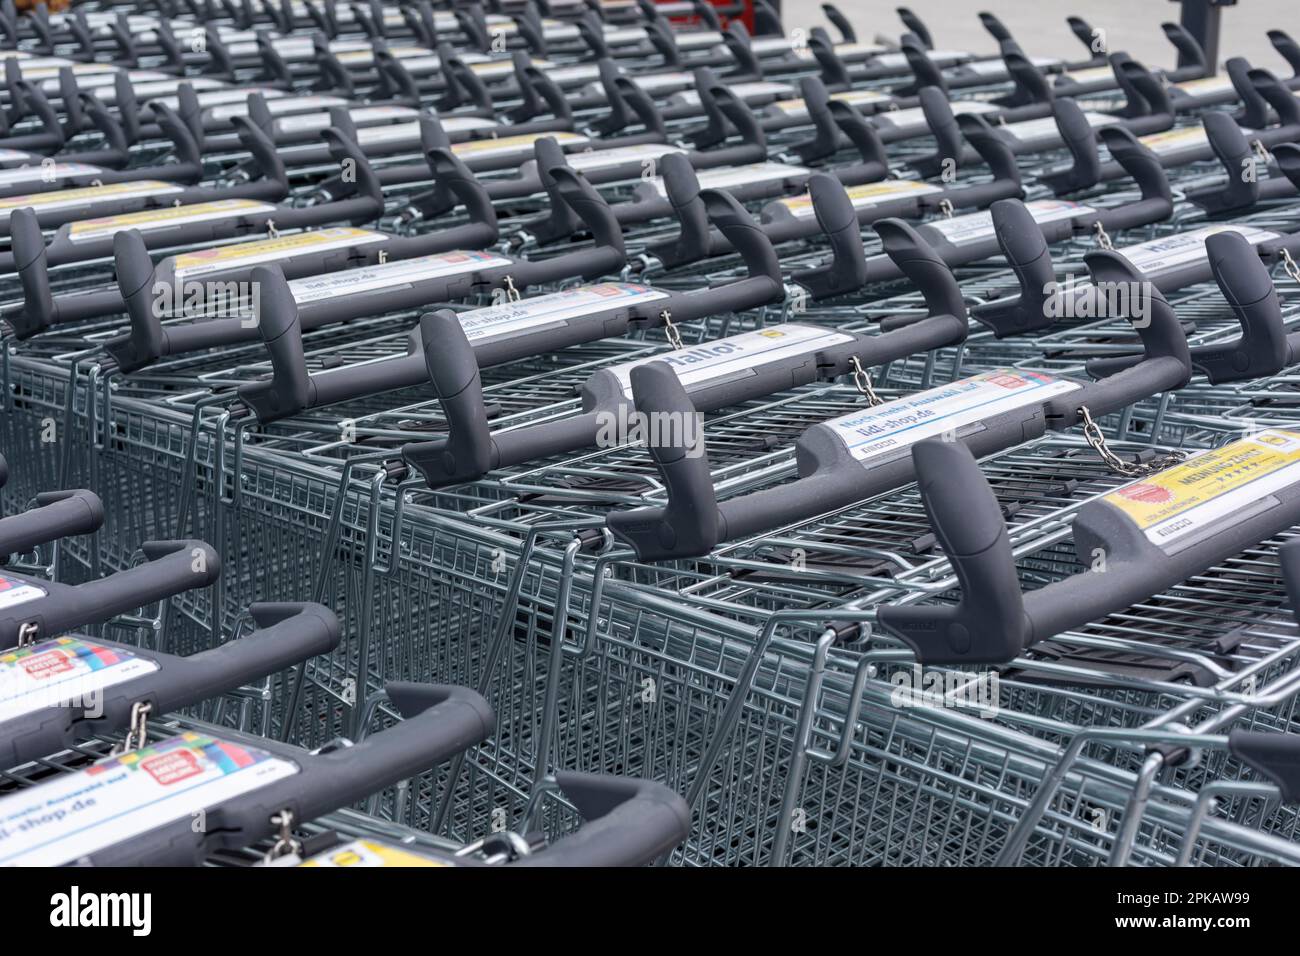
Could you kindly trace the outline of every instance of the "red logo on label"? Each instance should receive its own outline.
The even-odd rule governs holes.
[[[71,656],[60,650],[53,650],[40,654],[31,656],[22,662],[23,668],[30,677],[37,680],[45,679],[72,670],[73,665]]]
[[[148,758],[140,763],[141,768],[150,774],[160,785],[169,786],[200,773],[201,769],[197,760],[191,752],[182,750],[166,753]]]
[[[1119,495],[1134,501],[1153,504],[1161,504],[1171,501],[1174,497],[1172,492],[1162,486],[1146,483],[1140,483],[1119,490]]]
[[[1020,388],[1025,384],[1025,380],[1017,376],[1011,375],[998,375],[990,378],[989,382],[1004,388],[1013,389]]]

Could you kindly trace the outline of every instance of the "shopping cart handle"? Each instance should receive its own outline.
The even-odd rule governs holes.
[[[1133,179],[1141,194],[1138,200],[1101,211],[1098,218],[1108,230],[1117,231],[1168,219],[1173,214],[1173,196],[1167,173],[1157,156],[1128,130],[1118,126],[1102,126],[1097,133],[1114,160]]]
[[[308,820],[355,802],[396,783],[423,772],[488,739],[497,725],[494,712],[483,697],[469,688],[451,685],[398,682],[386,684],[385,691],[403,719],[400,723],[369,736],[353,746],[319,756],[310,767],[314,778],[312,788],[290,803],[296,819]]]
[[[1275,50],[1285,59],[1292,68],[1296,77],[1300,77],[1300,46],[1284,31],[1275,29],[1267,32],[1268,37]]]
[[[447,438],[405,445],[402,449],[403,458],[422,473],[432,487],[475,479],[487,473],[492,467],[492,446],[477,357],[455,312],[445,309],[421,315],[419,329],[427,372],[442,406],[448,429]]]
[[[874,223],[874,228],[882,241],[882,248],[915,290],[921,293],[927,308],[926,319],[941,317],[952,317],[958,320],[963,333],[960,339],[949,344],[957,345],[964,341],[968,315],[963,294],[951,269],[928,242],[908,222],[895,218],[885,218]],[[892,325],[887,319],[881,322],[882,329],[888,331],[902,324]],[[905,324],[914,324],[925,319],[912,319]]]
[[[1249,129],[1260,131],[1268,127],[1271,119],[1269,105],[1249,76],[1252,67],[1247,59],[1238,56],[1227,59],[1224,64],[1225,71],[1228,75],[1234,89],[1242,103],[1242,107],[1233,117],[1236,122]]]
[[[555,188],[592,235],[593,247],[543,260],[519,265],[513,272],[515,282],[534,285],[578,274],[592,280],[619,271],[626,263],[626,249],[620,224],[608,203],[582,174],[565,165],[552,167],[549,172],[555,181]]]
[[[840,101],[830,101],[828,108],[829,114],[835,124],[857,151],[861,161],[841,167],[836,167],[832,172],[841,182],[848,183],[874,182],[887,178],[891,171],[886,149],[877,128],[851,103]],[[814,78],[807,78],[813,82],[821,83]]]
[[[969,449],[962,443],[927,438],[914,446],[912,454],[920,493],[933,529],[958,578],[962,594],[956,606],[882,606],[877,613],[880,625],[909,645],[923,664],[988,664],[1009,662],[1025,647],[1028,631],[1023,601],[1007,530],[998,502]]]
[[[663,66],[669,69],[678,69],[682,64],[682,55],[673,30],[665,18],[661,16],[653,16],[646,26],[647,36],[651,44],[663,59]],[[722,32],[720,24],[714,28],[718,32]]]
[[[661,784],[637,779],[572,772],[557,772],[556,779],[562,792],[574,805],[585,822],[575,833],[562,838],[538,853],[521,858],[511,865],[521,867],[612,867],[645,865],[668,853],[684,840],[689,833],[691,818],[689,807],[678,794]]]
[[[289,416],[312,406],[314,399],[312,383],[306,364],[298,306],[279,266],[257,266],[251,271],[250,278],[256,293],[254,297],[254,317],[257,329],[270,356],[272,374],[268,379],[242,384],[238,389],[239,398],[256,413],[259,421],[268,422]]]
[[[521,15],[517,15],[513,18],[516,25],[518,34],[524,41],[530,52],[543,57],[547,55],[547,46],[544,36],[544,28],[539,14],[535,4],[530,2],[525,4]]]
[[[66,490],[38,494],[34,499],[37,507],[0,520],[0,554],[9,555],[26,553],[43,544],[55,541],[63,537],[93,533],[103,525],[104,507],[99,497],[89,490]]]
[[[1300,190],[1300,145],[1292,144],[1284,144],[1273,147],[1273,155],[1278,168],[1297,190]]]
[[[1257,158],[1235,120],[1225,111],[1207,111],[1201,118],[1211,148],[1226,173],[1225,181],[1203,188],[1186,190],[1187,197],[1210,214],[1217,214],[1252,207],[1259,199],[1259,183],[1255,168]]]
[[[1288,804],[1300,803],[1300,736],[1289,732],[1273,733],[1235,729],[1229,733],[1228,749],[1231,754],[1277,785],[1282,800]]]
[[[153,714],[160,716],[233,690],[335,648],[339,639],[338,621],[331,611],[318,604],[258,604],[249,609],[257,629],[241,638],[187,657],[183,657],[90,639],[93,647],[117,648],[155,663],[156,669],[142,671],[130,679],[99,689],[93,707],[69,706],[70,701],[60,701],[0,722],[0,766],[8,767],[54,753],[92,735],[115,732],[126,727],[137,704],[149,704]]]
[[[793,272],[791,279],[809,290],[815,300],[854,292],[865,285],[868,271],[861,230],[853,203],[840,181],[832,175],[816,172],[808,179],[808,188],[817,222],[828,241],[831,253],[829,260],[819,266]]]
[[[223,192],[245,198],[250,198],[273,202],[280,201],[289,195],[288,173],[275,144],[268,135],[256,128],[246,116],[234,116],[231,121],[242,147],[249,152],[250,158],[238,164],[236,170],[245,172],[249,181],[242,185],[222,190],[196,190],[196,196],[215,196]]]
[[[1097,145],[1096,132],[1077,103],[1067,96],[1053,102],[1052,110],[1058,132],[1071,158],[1071,164],[1067,167],[1040,171],[1038,178],[1050,187],[1057,196],[1088,189],[1096,185],[1101,179],[1101,165]]]
[[[1014,39],[1009,30],[997,16],[991,12],[982,11],[977,14],[981,23],[994,39],[1000,42]]]
[[[7,483],[9,475],[9,471],[6,459],[0,454],[0,489]]]
[[[701,419],[676,373],[662,360],[633,367],[630,376],[636,410],[653,420],[656,415],[663,421],[678,421],[682,426],[676,430],[683,440],[675,444],[654,441],[648,446],[668,493],[668,504],[608,514],[607,525],[620,538],[634,547],[640,559],[649,561],[689,554],[706,554],[718,543],[720,531],[717,502],[700,423]]]
[[[748,32],[743,22],[738,18],[732,20],[723,32],[724,44],[735,62],[735,70],[729,77],[729,81],[737,81],[740,77],[762,79],[764,75],[759,57],[754,53]]]
[[[1250,83],[1260,96],[1276,112],[1278,123],[1266,131],[1273,142],[1295,140],[1300,134],[1300,101],[1293,92],[1268,70],[1261,68],[1249,68],[1246,75]]]
[[[1183,68],[1191,67],[1197,69],[1199,75],[1204,75],[1207,65],[1204,51],[1201,46],[1189,32],[1180,24],[1172,22],[1161,23],[1162,30],[1169,41],[1177,50],[1181,61],[1185,61]]]
[[[524,232],[536,238],[539,243],[546,244],[571,236],[582,228],[582,220],[560,190],[556,178],[552,173],[555,168],[568,166],[564,151],[553,137],[544,136],[534,142],[534,154],[539,180],[548,197],[548,211],[537,217],[528,219],[522,227]]]
[[[699,261],[713,254],[713,239],[708,214],[701,199],[698,178],[691,162],[684,154],[670,153],[660,159],[660,169],[667,198],[679,225],[679,233],[674,239],[647,244],[647,251],[669,267]]]
[[[1111,318],[1126,318],[1137,330],[1143,351],[1140,361],[1105,378],[1086,384],[1081,390],[1047,401],[1045,409],[1052,428],[1057,430],[1074,426],[1081,420],[1079,407],[1087,407],[1094,417],[1119,410],[1135,402],[1185,386],[1193,374],[1192,358],[1186,336],[1174,310],[1159,290],[1119,253],[1106,250],[1089,252],[1084,258],[1098,295],[1111,288],[1125,293],[1115,297],[1117,302],[1126,302],[1127,312]]]
[[[822,3],[821,9],[826,20],[835,26],[840,33],[844,42],[851,44],[857,42],[857,33],[851,22],[836,5],[829,3]]]
[[[1057,294],[1055,271],[1046,240],[1041,229],[1023,202],[1016,199],[1002,199],[992,204],[990,212],[998,245],[1019,284],[1019,294],[975,306],[970,311],[972,317],[992,331],[997,338],[1050,328],[1054,321],[1049,302]]]
[[[36,212],[29,206],[12,211],[9,221],[11,247],[15,270],[18,274],[23,296],[23,307],[5,317],[19,339],[24,339],[42,332],[58,322],[59,305],[53,295],[49,280],[47,246]]]
[[[852,88],[853,79],[843,61],[835,51],[834,43],[822,28],[816,27],[811,32],[808,43],[809,48],[821,71],[821,79],[828,89],[837,90]]]
[[[794,149],[801,162],[806,164],[835,155],[840,148],[841,138],[839,129],[830,110],[831,101],[825,85],[816,76],[806,76],[800,80],[800,90],[802,99],[815,133],[813,139],[798,144]]]
[[[1213,384],[1244,381],[1276,373],[1292,362],[1293,354],[1274,286],[1269,271],[1250,242],[1237,231],[1225,231],[1210,235],[1205,243],[1211,270],[1225,299],[1240,324],[1241,336],[1234,342],[1194,346],[1189,350],[1193,365]],[[1089,360],[1086,366],[1088,373],[1095,378],[1110,376],[1143,360],[1141,354]]]
[[[1168,93],[1163,85],[1146,67],[1132,59],[1126,59],[1120,64],[1119,73],[1127,79],[1145,103],[1147,108],[1146,117],[1152,120],[1160,120],[1172,127],[1175,117],[1175,111]]]

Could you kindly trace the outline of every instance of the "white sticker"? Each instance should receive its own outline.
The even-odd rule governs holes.
[[[5,186],[40,181],[51,183],[68,177],[99,174],[105,171],[100,167],[79,163],[51,163],[53,164],[0,170],[0,186]]]
[[[501,156],[518,155],[523,158],[533,153],[536,141],[544,135],[551,135],[561,147],[568,148],[584,145],[590,141],[586,136],[574,133],[556,133],[552,134],[524,134],[452,144],[452,152],[463,160],[470,162],[481,159]]]
[[[359,125],[365,123],[387,120],[410,120],[418,117],[418,111],[408,107],[390,106],[352,108],[348,112],[353,122]],[[277,121],[278,129],[284,133],[317,131],[331,126],[331,117],[327,114],[308,114],[286,117]]]
[[[847,103],[856,107],[872,106],[892,101],[892,96],[873,90],[854,90],[831,94],[830,100]],[[806,119],[809,115],[805,101],[801,97],[771,104],[768,109],[789,117]]]
[[[576,153],[567,158],[569,164],[574,170],[586,171],[614,167],[625,164],[642,162],[647,159],[657,159],[665,155],[686,152],[682,149],[668,144],[647,143],[604,150]]]
[[[918,106],[906,109],[882,111],[873,115],[871,121],[877,125],[902,132],[912,131],[924,133],[928,126],[923,110]],[[974,114],[995,112],[1001,108],[992,104],[979,101],[954,101],[951,105],[953,115]]]
[[[680,50],[695,50],[714,47],[724,43],[723,35],[717,31],[693,30],[676,33],[675,41]]]
[[[1136,268],[1147,275],[1153,273],[1207,259],[1205,240],[1216,233],[1230,231],[1239,233],[1253,245],[1278,237],[1278,233],[1249,226],[1226,224],[1206,227],[1121,248],[1116,250]]]
[[[423,280],[464,274],[491,267],[511,265],[512,260],[485,252],[473,251],[455,251],[368,266],[336,273],[291,280],[288,284],[296,302],[301,304],[345,295],[404,287]]]
[[[984,240],[996,236],[991,212],[987,210],[925,223],[925,228],[938,232],[950,242],[956,245]],[[1071,201],[1054,199],[1033,201],[1025,204],[1036,223],[1041,223],[1074,218],[1094,211],[1093,207]]]
[[[947,65],[971,58],[969,53],[958,51],[936,50],[925,51],[926,57],[937,65]],[[905,54],[900,52],[884,54],[873,59],[870,65],[888,68],[907,68],[909,64]]]
[[[1163,156],[1191,149],[1203,149],[1209,145],[1208,136],[1203,126],[1199,126],[1189,127],[1145,135],[1138,138],[1142,144],[1159,156]],[[1249,136],[1254,131],[1242,129],[1243,135]]]
[[[33,162],[37,159],[33,154],[19,150],[7,149],[0,149],[0,162]]]
[[[569,66],[547,71],[547,76],[561,87],[578,85],[590,82],[600,76],[600,69],[594,64]]]
[[[795,90],[787,84],[772,82],[754,82],[729,85],[728,89],[737,97],[743,101],[764,97],[792,96]],[[698,106],[701,101],[699,93],[693,90],[687,90],[672,97],[675,104]]]
[[[66,636],[0,653],[0,723],[19,716],[66,704],[91,705],[97,694],[107,688],[158,670],[157,662],[139,656],[127,649],[100,644],[87,638]]]
[[[865,461],[904,454],[914,444],[924,439],[959,429],[1002,413],[1038,404],[1049,398],[1079,389],[1079,384],[1041,373],[1005,368],[991,371],[843,416],[825,423],[838,435],[855,459]]]
[[[855,210],[900,199],[916,197],[942,192],[944,188],[932,184],[913,180],[888,180],[849,187],[845,190]],[[815,209],[809,193],[776,201],[797,217],[809,217],[815,215]]]
[[[89,767],[0,799],[0,866],[55,866],[65,864],[180,820],[190,821],[200,812],[298,773],[298,765],[260,750],[194,733],[185,733],[130,753],[101,760]]]
[[[1062,138],[1054,117],[1045,117],[1038,119],[1010,123],[996,128],[1005,132],[1018,142],[1026,144],[1059,142]],[[1093,112],[1084,112],[1083,115],[1092,129],[1117,123],[1119,118]]]
[[[13,577],[0,573],[0,609],[6,609],[18,606],[45,597],[47,593],[44,589],[34,583],[21,578]]]
[[[751,185],[764,182],[777,181],[809,176],[813,171],[802,166],[768,162],[732,167],[721,167],[702,170],[697,173],[698,184],[701,189],[726,189]],[[656,177],[651,181],[655,190],[662,196],[668,195],[662,177]]]
[[[147,231],[205,221],[237,217],[250,214],[275,212],[278,208],[272,204],[242,199],[233,199],[183,206],[170,207],[78,221],[70,224],[69,239],[75,243],[111,236],[123,229]]]
[[[582,286],[552,294],[460,313],[459,318],[467,338],[472,342],[536,331],[568,320],[667,297],[667,293],[631,283],[603,283],[598,285]]]
[[[266,103],[268,111],[273,116],[287,113],[326,109],[337,106],[347,106],[349,101],[341,97],[329,96],[289,96],[272,99]],[[211,119],[218,122],[229,120],[235,117],[248,115],[247,94],[242,101],[220,105],[212,108],[210,112]]]
[[[1004,59],[994,58],[963,63],[959,69],[971,72],[978,76],[987,77],[1002,77],[1007,75],[1008,71]],[[1037,68],[1046,68],[1058,65],[1062,61],[1051,57],[1031,57],[1030,62]]]
[[[147,83],[133,84],[134,93],[139,100],[146,102],[158,102],[160,97],[174,95],[182,82],[189,84],[196,93],[209,90],[220,90],[224,93],[223,84],[218,81],[206,78],[193,77],[182,80],[178,79],[170,79]],[[116,88],[106,86],[93,91],[96,97],[110,103],[116,102]]]
[[[1089,84],[1102,81],[1110,81],[1113,86],[1116,82],[1113,69],[1110,65],[1069,71],[1061,75],[1076,83],[1083,84]]]
[[[782,324],[660,354],[633,362],[616,365],[609,368],[619,382],[626,396],[631,397],[631,369],[654,361],[663,361],[671,367],[687,391],[735,377],[751,374],[757,366],[809,355],[826,348],[852,341],[852,336],[819,327],[790,324]]]
[[[850,61],[871,58],[887,53],[887,48],[879,44],[859,42],[835,44],[833,48],[837,56],[842,60]],[[815,55],[810,46],[804,45],[793,51],[797,57],[807,60],[815,59]]]
[[[1229,75],[1218,75],[1212,77],[1190,80],[1174,84],[1173,88],[1191,96],[1205,96],[1218,94],[1236,91]]]
[[[308,253],[315,253],[386,241],[388,235],[352,227],[334,227],[187,253],[174,257],[175,275],[179,278],[188,278],[285,259]]]

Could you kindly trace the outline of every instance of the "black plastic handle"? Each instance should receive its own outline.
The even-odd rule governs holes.
[[[447,427],[447,437],[403,445],[402,458],[422,474],[432,488],[477,479],[492,469],[492,445],[478,362],[457,315],[450,310],[440,310],[420,316],[419,329],[426,369],[442,408]]]
[[[999,248],[1018,281],[1019,291],[1016,296],[979,305],[971,310],[971,315],[999,337],[1050,328],[1054,321],[1052,310],[1047,306],[1055,294],[1056,283],[1054,266],[1043,232],[1023,202],[1013,199],[1003,199],[993,203],[990,211]]]
[[[296,801],[295,818],[306,820],[350,804],[387,787],[418,774],[487,739],[495,731],[496,715],[481,695],[463,686],[394,682],[386,685],[387,696],[403,718],[400,723],[365,738],[360,743],[316,757],[311,766],[314,786]],[[271,830],[269,819],[264,826]]]
[[[824,17],[839,31],[844,42],[852,44],[857,42],[857,33],[852,23],[837,6],[831,3],[822,3],[821,7]]]
[[[1112,157],[1134,181],[1140,190],[1140,199],[1105,209],[1100,218],[1109,230],[1121,230],[1168,219],[1173,213],[1173,192],[1167,174],[1158,157],[1129,130],[1118,126],[1104,126],[1099,129],[1099,135]]]
[[[861,288],[867,281],[868,268],[856,211],[844,187],[834,176],[818,172],[808,179],[808,188],[816,219],[831,248],[831,258],[822,265],[792,273],[793,280],[808,289],[814,299],[843,295]]]
[[[1296,77],[1300,77],[1300,46],[1284,31],[1275,29],[1266,32],[1270,42],[1278,53],[1285,59],[1292,68]]]
[[[1061,98],[1053,103],[1053,112],[1057,129],[1065,147],[1069,151],[1072,162],[1068,168],[1045,171],[1039,177],[1059,196],[1091,188],[1101,180],[1101,165],[1097,145],[1097,135],[1079,105],[1071,98]]]
[[[768,297],[760,301],[766,301],[781,294],[784,286],[780,261],[771,241],[761,227],[735,197],[722,190],[706,189],[700,191],[699,198],[709,219],[742,258],[747,270],[747,277],[726,287],[740,294],[742,288],[760,287]],[[844,191],[838,182],[831,180],[820,187],[829,202],[837,203],[836,194]]]
[[[1193,364],[1213,384],[1249,380],[1278,372],[1289,364],[1290,350],[1276,291],[1267,267],[1249,241],[1237,231],[1229,230],[1211,235],[1205,242],[1210,267],[1222,293],[1240,324],[1242,336],[1234,342],[1193,347],[1190,351]],[[1141,357],[1123,356],[1088,361],[1087,370],[1093,377],[1105,377],[1134,364]]]
[[[0,554],[9,555],[26,553],[41,545],[66,537],[93,533],[102,526],[105,514],[102,502],[92,491],[76,490],[46,492],[37,495],[35,499],[36,507],[15,515],[0,519]]]
[[[896,11],[906,28],[917,37],[927,50],[934,48],[932,36],[926,25],[914,11],[907,7],[898,7]]]
[[[993,12],[981,11],[977,14],[984,28],[999,42],[1013,40],[1012,35],[1007,27]]]
[[[915,289],[921,293],[926,304],[929,318],[948,316],[958,318],[964,325],[968,315],[963,294],[952,270],[927,241],[907,222],[896,218],[885,218],[874,223],[874,228],[882,241],[882,248]],[[882,327],[889,329],[888,325],[882,322]]]
[[[681,432],[690,439],[670,446],[653,442],[648,447],[668,493],[667,506],[657,506],[610,513],[606,524],[617,537],[633,546],[641,560],[651,561],[691,554],[707,554],[720,540],[720,527],[716,496],[701,430],[682,427]],[[666,362],[654,361],[633,367],[630,374],[634,403],[637,411],[650,416],[674,416],[683,421],[698,413],[673,369]]]
[[[269,379],[240,385],[238,392],[241,400],[251,408],[262,422],[274,421],[294,414],[311,406],[313,395],[303,347],[301,323],[297,303],[279,266],[257,266],[251,270],[250,279],[257,294],[254,298],[253,316],[260,336],[269,354],[273,372]]]
[[[1300,803],[1300,737],[1294,733],[1251,731],[1238,728],[1229,732],[1228,751],[1277,786],[1282,800],[1288,804]]]
[[[913,605],[884,605],[878,611],[878,622],[889,632],[906,642],[924,664],[993,664],[1011,662],[1025,646],[1028,634],[1023,600],[1008,533],[998,502],[970,450],[964,444],[930,438],[915,444],[912,454],[919,491],[933,530],[956,575],[962,592],[955,606]]]
[[[684,840],[689,831],[691,819],[689,807],[679,795],[664,785],[646,780],[614,776],[561,771],[555,776],[563,793],[573,804],[585,822],[578,831],[557,841],[541,852],[524,857],[512,865],[527,867],[624,867],[645,865],[666,854]]]
[[[1160,25],[1166,37],[1179,53],[1178,66],[1182,68],[1190,67],[1195,69],[1202,74],[1207,71],[1208,66],[1204,50],[1191,33],[1178,23],[1166,22]]]

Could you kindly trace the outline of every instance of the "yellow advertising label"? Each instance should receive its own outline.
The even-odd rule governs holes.
[[[870,90],[857,90],[836,93],[829,96],[832,101],[844,102],[856,106],[888,101],[892,98],[884,93]],[[787,114],[801,114],[807,111],[806,102],[801,98],[775,102],[772,106]]]
[[[1111,66],[1101,66],[1067,72],[1063,75],[1076,83],[1090,83],[1105,80],[1114,80],[1114,72]]]
[[[232,199],[211,202],[154,209],[78,221],[71,224],[69,235],[75,241],[111,234],[116,231],[129,228],[155,228],[255,212],[271,212],[277,208],[271,204],[245,199]]]
[[[1145,146],[1157,153],[1195,146],[1208,142],[1204,127],[1196,126],[1150,134],[1139,137],[1139,141]]]
[[[1230,77],[1220,75],[1181,82],[1173,85],[1175,88],[1190,94],[1208,94],[1234,89]]]
[[[551,136],[560,145],[586,143],[588,138],[579,134],[560,132],[541,134],[525,134],[495,138],[487,138],[452,145],[452,151],[459,157],[489,155],[493,153],[530,149],[542,136]]]
[[[1269,429],[1196,456],[1180,464],[1123,486],[1102,499],[1127,516],[1154,543],[1163,545],[1213,523],[1227,519],[1244,508],[1268,499],[1274,492],[1300,481],[1300,431]]]
[[[355,840],[306,860],[298,865],[302,867],[335,868],[368,867],[447,867],[449,863],[408,851],[392,845],[362,839]]]
[[[855,207],[907,196],[918,196],[942,191],[941,187],[924,182],[905,180],[888,180],[880,182],[848,187],[846,191]],[[796,215],[811,214],[813,208],[810,194],[804,193],[798,196],[778,201]]]
[[[184,187],[171,183],[152,180],[137,181],[52,191],[0,199],[0,211],[9,211],[26,207],[32,207],[38,210],[73,206],[108,199],[119,199],[179,192]]]
[[[248,265],[285,258],[307,251],[319,251],[381,241],[387,238],[384,234],[353,227],[336,227],[224,246],[174,256],[175,272],[178,276],[194,276],[241,264]]]

